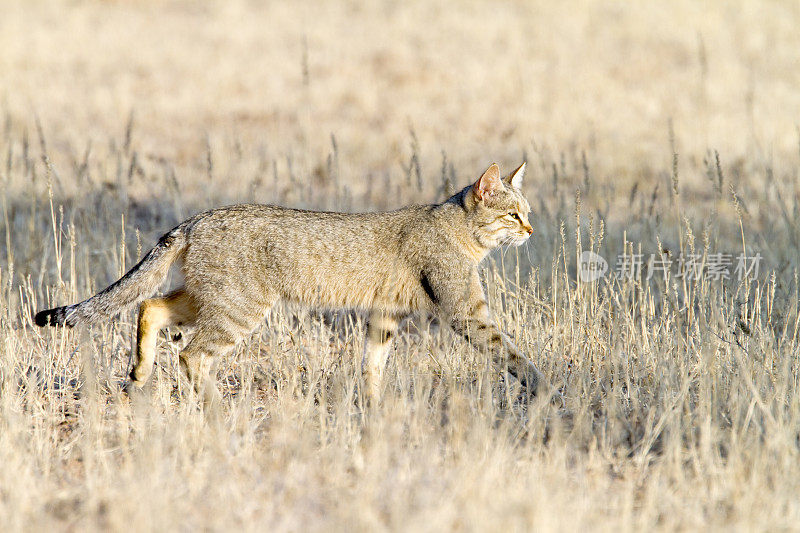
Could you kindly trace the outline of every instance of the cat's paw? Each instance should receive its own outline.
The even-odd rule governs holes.
[[[564,397],[560,391],[556,389],[552,389],[550,393],[549,399],[549,403],[559,409],[566,409],[566,402]]]

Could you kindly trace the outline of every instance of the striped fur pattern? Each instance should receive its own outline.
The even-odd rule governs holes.
[[[533,231],[528,219],[530,208],[520,189],[525,164],[503,179],[494,163],[477,181],[440,204],[405,207],[393,212],[352,214],[306,211],[267,205],[238,205],[216,209],[194,216],[162,237],[158,244],[120,280],[88,300],[75,305],[43,311],[36,315],[36,325],[80,325],[111,317],[131,305],[140,302],[136,362],[130,380],[140,387],[152,374],[158,330],[173,324],[193,324],[197,331],[180,355],[181,366],[209,405],[219,404],[219,393],[209,377],[215,362],[261,323],[270,307],[280,299],[316,307],[361,309],[369,314],[363,366],[369,396],[379,398],[381,375],[398,320],[406,314],[423,311],[440,315],[477,348],[488,353],[497,364],[505,364],[532,390],[543,382],[538,371],[491,319],[478,274],[478,265],[494,247],[523,244]],[[181,262],[185,285],[165,297],[148,299],[166,276],[171,263]]]

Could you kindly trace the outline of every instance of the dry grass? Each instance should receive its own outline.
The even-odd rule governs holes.
[[[794,529],[800,518],[800,377],[797,267],[800,263],[800,187],[798,179],[800,12],[795,3],[670,4],[469,2],[449,6],[425,2],[349,4],[226,2],[83,2],[2,2],[0,53],[2,232],[0,271],[0,520],[5,530],[77,529],[467,530],[700,528]],[[202,208],[249,200],[328,209],[373,210],[440,198],[449,187],[463,185],[495,159],[507,168],[524,157],[531,163],[526,191],[535,210],[536,237],[523,249],[494,254],[485,269],[487,288],[498,320],[566,395],[566,409],[519,404],[481,357],[431,321],[413,320],[393,346],[383,407],[362,413],[358,396],[361,320],[279,308],[253,337],[221,365],[219,378],[226,397],[226,420],[219,431],[208,429],[175,369],[179,341],[164,339],[152,387],[145,399],[132,403],[120,392],[134,329],[131,315],[86,331],[37,330],[29,320],[33,309],[83,298],[119,276],[172,224]],[[627,245],[644,251],[762,253],[762,273],[750,284],[685,279],[576,283],[576,259],[582,249],[597,249],[612,261]]]

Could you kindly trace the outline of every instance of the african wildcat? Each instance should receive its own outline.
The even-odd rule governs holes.
[[[441,204],[406,207],[392,212],[353,214],[306,211],[266,205],[238,205],[216,209],[193,216],[163,236],[155,247],[121,279],[82,303],[38,312],[35,324],[76,326],[111,317],[140,301],[137,338],[137,358],[130,376],[133,384],[142,387],[153,370],[158,330],[171,324],[196,324],[196,333],[180,355],[180,364],[208,406],[219,403],[219,393],[208,377],[215,358],[229,352],[237,342],[261,323],[270,307],[280,299],[326,308],[353,308],[369,312],[363,367],[370,397],[377,398],[390,340],[401,316],[421,310],[438,314],[477,348],[490,352],[495,363],[508,362],[510,372],[532,391],[544,384],[540,372],[492,322],[478,274],[478,264],[494,247],[525,242],[533,231],[528,221],[529,205],[520,190],[525,164],[502,180],[497,165],[493,163],[473,185],[467,187]],[[148,299],[164,280],[172,263],[181,260],[185,285],[163,297]]]

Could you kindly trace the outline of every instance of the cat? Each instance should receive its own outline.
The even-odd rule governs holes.
[[[439,316],[475,347],[490,354],[495,365],[504,365],[532,394],[546,387],[542,374],[491,319],[477,267],[492,249],[505,245],[522,245],[534,231],[527,217],[531,209],[521,190],[525,163],[503,179],[494,163],[476,181],[442,203],[407,207],[389,212],[352,214],[308,211],[269,205],[234,205],[196,214],[161,237],[156,246],[120,279],[91,298],[77,304],[41,311],[33,317],[37,326],[74,326],[94,323],[113,316],[139,302],[136,356],[130,379],[133,386],[141,389],[153,371],[158,331],[169,325],[194,325],[196,332],[179,356],[181,367],[209,409],[218,405],[222,399],[210,375],[215,359],[224,355],[262,322],[271,306],[280,300],[328,309],[346,308],[368,312],[362,368],[368,400],[380,400],[382,373],[399,319],[412,312],[428,312]],[[184,285],[163,297],[151,298],[175,261],[181,263]]]

